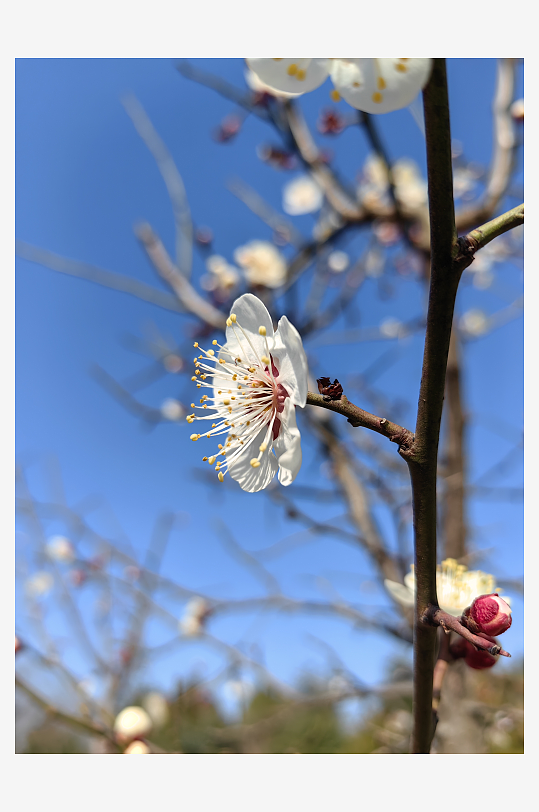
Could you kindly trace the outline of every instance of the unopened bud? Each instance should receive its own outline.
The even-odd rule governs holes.
[[[490,668],[497,662],[499,656],[491,654],[488,650],[478,650],[470,642],[461,637],[457,642],[451,645],[450,651],[454,659],[464,658],[464,662],[471,668],[478,670]],[[480,635],[494,644],[492,646],[497,645],[497,640],[489,635],[484,634]]]
[[[487,595],[482,595],[475,598],[470,607],[465,610],[464,615],[466,619],[466,624],[471,631],[475,633],[483,632],[488,635],[499,635],[506,631],[512,624],[511,609],[509,605],[495,593]]]

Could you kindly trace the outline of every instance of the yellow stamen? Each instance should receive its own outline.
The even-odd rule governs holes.
[[[217,343],[217,340],[214,339],[212,342],[213,345],[217,345],[218,341]]]
[[[293,63],[291,64],[290,64],[287,70],[288,75],[292,76],[296,75],[298,71],[298,67],[297,64]]]
[[[262,356],[261,359],[262,363],[267,364],[271,363],[270,362],[270,359],[266,356]]]
[[[330,92],[330,96],[333,101],[338,102],[342,99],[339,93],[336,89],[334,89]]]
[[[266,329],[264,326],[260,326],[259,329],[259,334],[262,336],[266,336],[267,332],[266,333]]]
[[[236,323],[237,319],[237,318],[236,314],[231,314],[230,317],[230,319],[232,323]]]
[[[222,472],[219,472],[218,475],[218,480],[221,482],[225,481],[224,480],[224,476]]]
[[[298,69],[296,75],[297,80],[302,81],[304,81],[306,77],[306,71],[301,69]]]
[[[377,80],[377,86],[379,90],[382,90],[386,88],[386,84],[385,81],[382,76],[379,76]]]
[[[381,103],[382,101],[382,94],[378,92],[376,92],[372,94],[372,101],[376,103]]]
[[[264,442],[260,445],[259,450],[262,454],[266,449],[267,447],[267,443]]]
[[[260,467],[260,463],[256,458],[252,458],[250,462],[250,465],[254,468]]]

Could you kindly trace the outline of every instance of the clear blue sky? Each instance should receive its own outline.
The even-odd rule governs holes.
[[[61,467],[67,502],[72,505],[95,493],[107,501],[135,549],[145,550],[157,515],[164,509],[184,514],[170,542],[163,570],[184,585],[225,598],[262,594],[260,584],[223,550],[214,522],[223,519],[247,549],[260,549],[300,529],[263,495],[208,487],[196,476],[205,470],[200,445],[188,442],[188,424],[162,424],[149,432],[105,392],[88,373],[95,362],[120,380],[143,369],[147,361],[125,347],[125,336],[148,334],[152,324],[175,339],[190,360],[189,330],[193,321],[122,294],[18,260],[16,282],[16,438],[18,461],[31,464],[27,471],[38,495],[45,499],[44,466],[53,454]],[[292,176],[269,167],[256,156],[258,143],[278,143],[267,125],[250,116],[236,140],[221,146],[210,133],[235,105],[180,76],[170,60],[122,59],[18,59],[16,66],[16,237],[40,247],[160,286],[133,235],[133,223],[148,220],[172,253],[174,245],[173,221],[166,189],[153,160],[119,102],[125,92],[136,94],[176,161],[183,178],[195,224],[210,226],[215,236],[214,250],[231,261],[234,248],[252,239],[271,239],[271,231],[225,188],[228,179],[240,176],[280,211],[282,186]],[[488,470],[519,440],[523,413],[522,318],[467,346],[463,375],[470,413],[470,482]],[[358,677],[370,683],[380,678],[396,644],[371,633],[360,637],[344,622],[329,619],[267,615],[257,619],[238,615],[217,620],[211,629],[228,641],[260,645],[266,663],[280,678],[293,681],[304,667],[319,668],[325,655],[305,633],[328,639]],[[359,590],[373,575],[363,554],[324,536],[269,564],[289,595],[323,598],[321,578],[330,578],[346,598],[364,606],[389,606],[382,590]],[[448,61],[453,137],[463,143],[467,158],[487,165],[492,147],[490,106],[495,79],[495,60],[461,59]],[[474,549],[489,550],[478,566],[501,577],[520,577],[523,573],[522,501],[488,500],[470,502]],[[312,346],[306,341],[313,375],[330,374],[342,381],[368,368],[388,347],[379,341],[352,346]],[[373,279],[362,288],[360,306],[364,326],[377,326],[385,317],[409,318],[422,312],[421,287],[397,277],[392,298],[380,299]],[[412,428],[422,355],[421,336],[403,340],[399,358],[375,383],[390,395],[410,402],[401,419]],[[485,292],[466,284],[459,293],[458,312],[477,307],[490,314],[499,311],[520,294],[523,274],[513,265],[498,264],[495,285]],[[424,139],[409,110],[402,110],[376,119],[392,159],[411,156],[425,172]],[[344,177],[354,180],[369,151],[363,133],[353,126],[335,140],[316,135],[320,143],[335,152],[335,165]],[[194,644],[190,644],[153,663],[149,680],[168,688],[197,661],[214,661]],[[140,392],[141,401],[158,408],[166,397],[193,400],[190,377],[168,375]],[[198,65],[244,88],[242,59],[197,60]],[[298,485],[321,481],[316,446],[306,443]],[[503,639],[515,656],[523,650],[522,601],[515,596],[513,626]],[[330,104],[328,83],[300,102],[313,128],[320,108]],[[522,486],[522,458],[517,454],[502,484]],[[337,506],[301,503],[316,518],[333,518]],[[118,532],[103,508],[92,519],[105,534]],[[294,224],[307,236],[314,222],[308,214],[294,219]],[[358,236],[344,246],[352,256],[364,244]],[[204,272],[203,258],[195,252],[194,280]],[[155,641],[172,636],[155,628]],[[49,533],[62,532],[63,527],[50,524]],[[170,604],[179,616],[183,607]],[[510,199],[506,209],[521,201]]]

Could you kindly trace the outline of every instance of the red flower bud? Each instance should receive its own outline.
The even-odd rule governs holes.
[[[497,662],[498,656],[492,655],[486,650],[477,650],[470,642],[463,638],[459,638],[459,640],[450,646],[451,653],[454,659],[464,658],[464,662],[471,668],[478,670],[490,668]],[[494,645],[498,644],[496,639],[485,634],[480,635],[490,641]]]
[[[512,624],[511,609],[509,605],[495,593],[488,595],[481,595],[474,599],[469,609],[469,616],[477,626],[479,631],[489,635],[499,635],[506,631]]]

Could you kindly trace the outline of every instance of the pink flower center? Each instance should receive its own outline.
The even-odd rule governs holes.
[[[285,401],[289,394],[282,384],[277,383],[279,373],[272,356],[271,360],[273,380],[271,381],[272,385],[273,393],[272,410],[279,414],[283,412]],[[273,440],[275,441],[279,434],[281,426],[281,422],[279,418],[275,417],[272,430]],[[265,372],[269,374],[269,369],[266,365]]]

